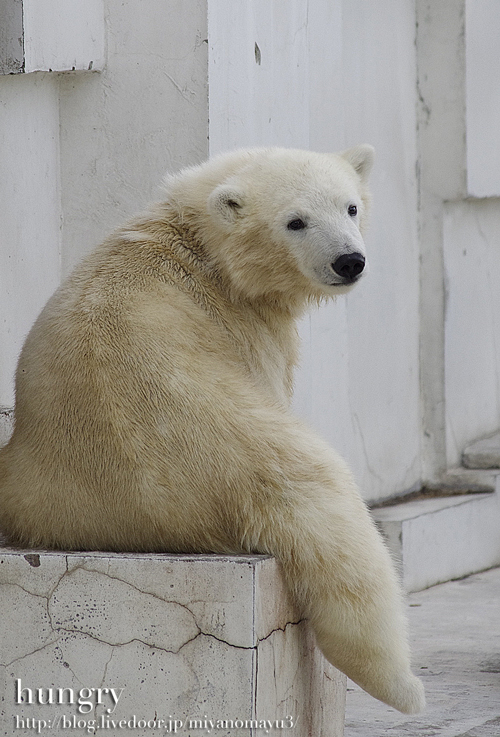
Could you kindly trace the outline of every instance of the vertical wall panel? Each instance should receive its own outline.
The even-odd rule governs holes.
[[[467,136],[467,185],[469,194],[476,197],[500,196],[500,51],[499,47],[500,25],[500,2],[496,0],[466,0],[465,46],[466,58],[466,114]]]
[[[490,199],[449,203],[445,206],[444,225],[444,246],[446,281],[446,308],[445,371],[447,438],[447,464],[452,467],[460,465],[462,451],[469,443],[498,429],[500,422],[500,199]]]
[[[277,3],[212,0],[209,4],[209,59],[210,153],[234,147],[270,144],[333,151],[362,142],[371,142],[377,147],[377,162],[373,177],[374,203],[372,225],[367,240],[370,274],[350,295],[311,313],[301,324],[302,362],[297,377],[294,405],[297,411],[346,456],[356,472],[366,498],[377,499],[412,487],[419,482],[420,421],[418,355],[418,244],[416,226],[415,10],[413,1],[388,0],[375,4],[354,0],[316,0],[305,3],[295,0],[286,4],[286,11]],[[255,43],[260,53],[255,58]]]
[[[2,172],[0,179],[0,199],[2,203],[0,219],[0,407],[12,407],[14,398],[13,379],[18,355],[25,337],[43,305],[60,282],[60,242],[61,210],[60,206],[58,85],[57,79],[48,75],[0,77],[0,157]]]
[[[57,71],[96,70],[102,68],[104,61],[104,9],[103,0],[2,0],[0,7],[0,74],[27,73],[38,71]]]
[[[61,75],[61,174],[64,217],[63,248],[63,272],[67,273],[83,256],[112,230],[160,196],[160,185],[164,174],[204,160],[208,152],[207,53],[206,0],[127,0],[106,0],[107,54],[105,69],[99,74]]]
[[[25,63],[25,72],[40,70],[85,70],[102,68],[104,61],[104,13],[103,0],[23,0]]]
[[[359,0],[344,0],[342,16],[342,103],[344,112],[344,146],[367,141],[375,146],[376,158],[371,180],[373,198],[372,213],[366,239],[369,273],[346,299],[345,312],[347,323],[347,365],[335,389],[347,394],[344,412],[339,418],[332,413],[330,435],[332,441],[346,456],[354,469],[365,499],[376,500],[413,488],[420,481],[419,304],[419,256],[417,223],[416,126],[415,81],[416,76],[414,3],[391,0],[369,3]]]
[[[307,14],[309,5],[301,0],[291,0],[287,3],[269,2],[265,0],[209,0],[208,4],[210,97],[209,101],[210,151],[211,155],[236,147],[275,145],[294,147],[307,147],[309,143],[309,110]]]

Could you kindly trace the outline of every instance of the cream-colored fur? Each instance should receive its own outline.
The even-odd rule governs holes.
[[[350,289],[330,266],[340,254],[365,251],[361,235],[367,205],[366,180],[372,161],[372,148],[363,145],[338,155],[275,149],[234,152],[182,173],[166,182],[166,199],[108,239],[79,266],[48,303],[27,338],[18,366],[15,429],[10,443],[0,452],[0,527],[13,545],[86,550],[270,553],[280,560],[288,587],[302,613],[309,617],[324,655],[371,694],[404,712],[416,712],[424,706],[422,683],[411,674],[400,589],[388,554],[342,459],[288,410],[297,348],[295,321],[309,303]],[[300,218],[306,227],[292,230],[287,224]],[[348,214],[349,205],[357,205],[358,215]]]

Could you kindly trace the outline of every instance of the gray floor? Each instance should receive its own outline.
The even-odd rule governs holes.
[[[414,671],[422,676],[426,688],[427,708],[424,713],[411,717],[405,716],[371,698],[352,682],[348,682],[345,737],[433,737],[500,737],[500,567],[461,580],[442,584],[409,596],[409,612],[414,658]]]

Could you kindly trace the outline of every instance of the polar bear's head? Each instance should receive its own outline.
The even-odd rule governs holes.
[[[366,184],[373,160],[373,147],[361,145],[338,154],[322,154],[290,149],[264,149],[234,152],[217,158],[188,173],[191,185],[183,189],[184,196],[192,201],[183,209],[183,196],[179,193],[175,198],[181,210],[197,219],[200,231],[214,259],[237,291],[249,297],[275,293],[284,293],[312,297],[334,296],[349,290],[366,271],[365,250],[362,234],[366,219],[368,200]],[[200,196],[195,205],[193,199],[196,194]]]

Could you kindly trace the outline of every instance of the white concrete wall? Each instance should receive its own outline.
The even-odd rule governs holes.
[[[148,0],[147,4],[140,0],[105,0],[106,64],[102,73],[60,75],[61,171],[62,204],[64,213],[62,266],[64,275],[115,227],[159,196],[159,186],[165,173],[204,160],[208,155],[207,86],[207,37],[205,0]]]
[[[443,204],[445,199],[458,199],[465,196],[466,189],[465,148],[465,82],[464,49],[465,23],[463,0],[416,0],[417,33],[416,37],[417,69],[416,83],[418,164],[420,264],[420,370],[422,421],[422,440],[421,451],[422,478],[435,482],[446,470],[446,423],[444,349],[445,336],[444,309]]]
[[[366,497],[372,501],[413,487],[419,480],[420,419],[418,373],[418,246],[416,226],[415,63],[414,48],[415,22],[413,1],[388,0],[375,4],[362,2],[321,0],[307,4],[294,0],[283,6],[258,0],[215,0],[209,3],[210,152],[215,153],[238,146],[281,145],[335,151],[364,141],[375,144],[378,155],[372,181],[375,195],[371,230],[367,239],[371,274],[347,297],[310,315],[302,324],[303,360],[297,379],[295,407],[347,458],[354,469]]]
[[[420,396],[418,379],[419,289],[419,248],[417,235],[416,126],[415,90],[415,26],[414,3],[410,0],[386,0],[376,3],[346,0],[343,4],[343,97],[346,146],[365,139],[373,144],[378,152],[372,178],[373,202],[372,224],[367,239],[370,267],[368,278],[346,300],[349,339],[346,372],[349,377],[350,414],[355,427],[355,443],[343,451],[355,469],[365,498],[374,500],[412,489],[420,481]],[[344,414],[336,424],[336,435],[340,438],[349,416]]]
[[[56,71],[101,69],[104,62],[104,0],[23,0],[3,0],[0,6],[0,73],[30,73],[36,71]]]
[[[98,15],[101,11],[106,44],[106,62],[103,70],[60,74],[31,73],[0,77],[0,145],[2,209],[0,239],[0,407],[13,407],[13,377],[18,355],[27,332],[62,276],[111,230],[159,194],[159,185],[165,172],[205,159],[208,153],[206,8],[204,0],[152,1],[148,2],[111,0],[77,3],[81,14],[58,18],[58,23],[48,28],[46,20],[57,17],[57,0],[45,0],[43,5],[24,0],[24,10],[31,14],[28,25],[41,66],[56,62],[45,57],[56,49],[61,69],[77,58],[88,61],[92,49],[85,46],[85,33],[94,26],[99,33]],[[50,34],[63,33],[64,23],[75,24],[81,20],[80,33],[71,35],[76,44],[55,45]],[[70,58],[72,49],[80,54]]]
[[[498,91],[500,83],[500,56],[498,44],[498,37],[500,26],[500,3],[496,0],[467,0],[465,14],[466,106],[467,150],[467,179],[468,193],[475,197],[500,196],[500,95]]]
[[[101,69],[104,62],[104,11],[103,0],[28,0],[23,0],[24,73],[43,70],[55,71]],[[3,0],[8,4],[13,0]]]
[[[13,375],[19,351],[32,323],[48,298],[58,285],[60,277],[61,237],[61,203],[59,165],[59,111],[57,79],[45,74],[0,77],[0,200],[2,204],[0,219],[0,407],[13,407]]]
[[[444,242],[446,289],[446,318],[445,371],[447,436],[447,464],[452,467],[460,465],[462,450],[473,440],[498,430],[500,422],[500,199],[487,199],[448,203],[445,208],[444,225]]]
[[[421,246],[421,331],[420,364],[422,392],[422,477],[433,481],[443,472],[460,464],[461,453],[466,444],[500,427],[500,407],[498,399],[500,324],[497,319],[500,266],[500,209],[498,199],[482,200],[470,196],[493,197],[498,195],[500,104],[498,45],[493,41],[500,17],[498,3],[487,0],[417,0],[417,21],[419,193],[419,227]]]

